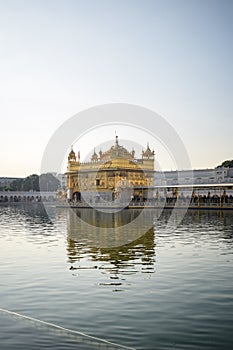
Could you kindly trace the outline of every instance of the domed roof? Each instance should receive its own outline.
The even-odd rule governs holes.
[[[74,151],[73,152],[73,147],[71,147],[71,150],[69,154],[68,158],[69,162],[71,160],[76,160],[76,155]]]
[[[114,158],[112,159],[107,161],[103,163],[100,167],[100,169],[122,168],[129,169],[134,169],[141,170],[141,166],[137,163],[135,161],[124,158]]]
[[[94,150],[93,154],[91,158],[92,161],[97,161],[98,160],[98,156],[95,151],[95,147]]]
[[[142,156],[145,158],[149,158],[147,159],[152,158],[154,157],[154,151],[151,151],[150,146],[149,148],[149,144],[148,142],[146,151],[142,151]]]
[[[134,153],[130,153],[127,149],[122,146],[120,146],[118,140],[118,136],[116,136],[116,140],[114,145],[107,151],[103,153],[100,155],[100,159],[105,161],[116,158],[122,158],[130,160],[134,159]]]

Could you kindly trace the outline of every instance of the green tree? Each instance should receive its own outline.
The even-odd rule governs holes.
[[[54,175],[50,173],[45,173],[47,174],[42,174],[39,176],[35,174],[30,175],[25,178],[21,179],[17,179],[13,181],[10,185],[9,189],[12,191],[57,191],[60,186],[60,182],[59,181]]]
[[[35,191],[39,191],[40,190],[39,185],[39,176],[37,174],[33,174],[23,179],[22,188],[23,191],[29,191],[31,190]]]
[[[24,179],[20,178],[15,180],[10,184],[9,189],[9,190],[14,191],[21,191],[22,189],[22,187]]]
[[[222,164],[217,166],[217,168],[224,167],[228,167],[229,168],[233,167],[233,160],[227,160],[223,162],[222,163]]]
[[[59,181],[54,175],[50,173],[45,173],[47,174],[41,174],[40,177],[39,181],[40,183],[40,190],[43,191],[57,191],[60,186],[60,182]]]

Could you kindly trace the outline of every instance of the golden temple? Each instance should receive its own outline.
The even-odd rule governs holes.
[[[134,149],[130,152],[125,148],[119,144],[118,137],[116,135],[115,143],[110,149],[105,152],[100,151],[96,153],[95,148],[90,161],[86,162],[80,162],[80,151],[77,158],[72,147],[68,157],[67,176],[67,196],[68,200],[73,200],[77,202],[86,200],[95,201],[101,198],[106,201],[112,201],[117,199],[121,199],[128,193],[130,193],[131,199],[146,200],[148,195],[148,187],[154,186],[154,151],[151,150],[148,143],[146,150],[142,151],[141,159],[136,159]]]

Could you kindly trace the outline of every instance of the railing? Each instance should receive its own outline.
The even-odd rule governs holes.
[[[65,205],[69,205],[73,207],[84,208],[84,207],[97,208],[143,208],[141,207],[148,208],[197,208],[195,209],[202,208],[217,208],[221,209],[228,208],[233,208],[233,201],[228,201],[227,203],[222,201],[211,201],[207,202],[195,201],[190,201],[190,199],[178,198],[179,199],[173,198],[168,198],[159,200],[137,201],[130,201],[129,203],[115,202],[108,202],[108,201],[88,203],[84,202],[77,202],[73,201],[68,203],[67,201]]]

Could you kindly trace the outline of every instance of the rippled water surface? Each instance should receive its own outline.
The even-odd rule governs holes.
[[[41,204],[30,205],[0,206],[0,253],[1,265],[0,312],[0,350],[59,349],[119,349],[123,346],[138,349],[233,349],[233,211],[189,211],[177,228],[182,212],[173,212],[165,211],[161,213],[149,210],[143,218],[138,210],[128,210],[118,213],[100,213],[87,209],[70,211],[66,208],[48,208],[48,215]],[[136,218],[140,218],[134,228],[127,224]],[[87,338],[85,334],[111,342],[115,345],[92,338]],[[24,318],[19,315],[30,317],[39,321]],[[68,330],[73,330],[84,334],[73,333]],[[9,314],[7,309],[18,314]],[[117,229],[123,227],[123,232]],[[89,224],[83,226],[82,222]]]

